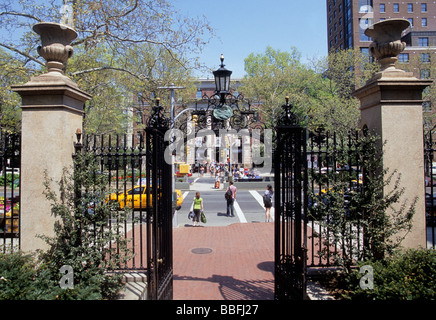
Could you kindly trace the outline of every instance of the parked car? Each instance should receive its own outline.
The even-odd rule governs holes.
[[[147,205],[147,191],[145,186],[136,186],[130,189],[125,192],[122,191],[117,193],[113,193],[109,196],[109,200],[118,202],[120,209],[124,209],[126,207],[136,209],[145,209]],[[177,210],[182,204],[184,199],[180,189],[176,189],[175,191],[177,194]],[[152,200],[152,196],[150,194],[150,204]]]

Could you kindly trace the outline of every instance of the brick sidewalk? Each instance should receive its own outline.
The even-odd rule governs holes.
[[[225,227],[181,227],[174,229],[174,300],[272,300],[274,296],[274,223],[236,223]]]

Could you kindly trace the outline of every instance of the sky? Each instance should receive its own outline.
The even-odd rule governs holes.
[[[205,16],[217,36],[205,47],[200,57],[200,61],[214,70],[219,69],[221,52],[224,56],[226,68],[232,71],[232,79],[241,78],[245,75],[244,66],[244,60],[251,53],[263,53],[268,46],[281,51],[289,51],[294,45],[301,54],[301,62],[305,63],[314,58],[321,58],[327,56],[327,43],[326,0],[221,0],[217,1],[207,0],[174,0],[172,4],[184,14],[191,16]],[[208,76],[202,74],[196,76]]]

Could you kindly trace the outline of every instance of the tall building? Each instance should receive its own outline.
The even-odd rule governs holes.
[[[358,47],[364,53],[369,53],[369,46],[372,40],[363,33],[372,24],[386,19],[395,18],[403,18],[409,20],[411,26],[404,31],[402,40],[407,44],[405,51],[399,57],[400,62],[408,62],[412,55],[419,54],[421,59],[429,59],[429,52],[434,53],[436,48],[436,1],[423,0],[413,1],[358,0],[327,0],[327,19],[328,45],[329,51]],[[426,76],[421,74],[420,77]]]

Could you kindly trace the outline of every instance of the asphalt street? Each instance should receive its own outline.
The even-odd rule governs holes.
[[[263,204],[262,196],[265,190],[237,190],[236,199],[234,206],[235,210],[235,217],[227,217],[226,212],[227,210],[226,201],[224,197],[225,190],[223,188],[219,189],[214,189],[214,178],[206,176],[197,178],[189,190],[183,190],[184,201],[180,210],[178,209],[176,221],[177,226],[192,226],[192,220],[188,219],[188,212],[192,210],[193,200],[197,191],[199,191],[204,203],[204,212],[207,218],[206,226],[226,226],[235,223],[254,223],[265,222],[265,210]]]

